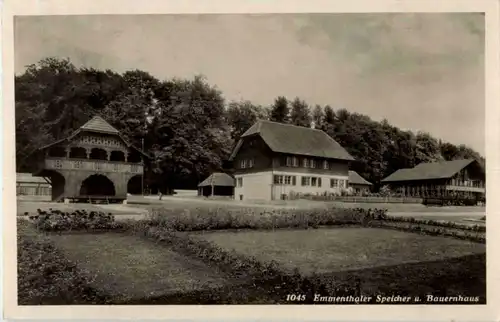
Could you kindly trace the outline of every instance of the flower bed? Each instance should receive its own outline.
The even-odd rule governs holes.
[[[58,210],[50,210],[47,212],[38,209],[37,214],[31,215],[25,212],[25,215],[29,220],[38,230],[47,231],[60,231],[87,230],[107,230],[119,228],[120,226],[115,220],[114,215],[107,213],[94,211],[88,212],[84,210],[78,210],[71,212],[65,212]]]
[[[32,224],[39,230],[50,232],[100,231],[125,230],[133,226],[141,227],[146,226],[160,227],[172,231],[194,231],[240,229],[258,229],[262,230],[292,228],[317,228],[321,226],[342,226],[357,225],[375,227],[385,227],[413,232],[452,237],[483,243],[485,242],[485,226],[479,225],[468,226],[452,222],[418,219],[411,217],[401,217],[387,216],[387,209],[341,208],[328,208],[307,210],[293,209],[268,211],[270,210],[258,211],[251,209],[202,208],[180,209],[173,209],[156,209],[150,214],[148,219],[141,221],[123,222],[117,223],[112,213],[76,211],[70,213],[57,210],[53,210],[49,212],[38,211],[36,215],[27,215]]]
[[[375,228],[388,228],[408,232],[423,234],[432,236],[436,236],[451,237],[463,240],[485,244],[486,240],[484,233],[475,231],[471,231],[456,229],[445,227],[431,227],[421,224],[414,222],[385,221],[384,221],[371,221],[367,226]]]
[[[314,228],[320,226],[355,224],[359,224],[368,216],[374,216],[374,218],[382,218],[386,212],[385,210],[373,210],[341,208],[336,208],[305,210],[285,210],[263,211],[259,212],[254,209],[232,209],[230,210],[222,208],[211,209],[201,208],[195,208],[193,209],[157,209],[153,211],[148,220],[152,225],[178,231],[220,230],[221,229],[267,229],[290,228]]]
[[[420,219],[416,219],[412,217],[404,217],[388,216],[383,220],[393,222],[413,223],[439,227],[452,228],[463,230],[478,232],[486,232],[486,227],[482,225],[468,225],[460,224],[453,222],[440,221]]]

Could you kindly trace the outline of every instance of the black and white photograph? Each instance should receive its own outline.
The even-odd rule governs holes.
[[[19,15],[13,16],[13,76],[13,97],[11,118],[15,145],[15,215],[15,241],[16,272],[17,306],[67,306],[276,305],[383,306],[491,305],[487,292],[486,227],[487,164],[485,46],[486,41],[485,12],[362,12],[202,13]]]

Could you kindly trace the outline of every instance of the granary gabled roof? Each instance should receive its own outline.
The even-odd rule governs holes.
[[[95,116],[71,134],[71,135],[65,138],[56,141],[40,148],[37,150],[43,150],[50,147],[63,142],[70,140],[82,132],[94,132],[115,135],[119,137],[123,141],[127,147],[131,148],[137,151],[146,157],[151,159],[152,157],[140,149],[136,147],[127,141],[120,133],[117,129],[112,126],[100,116]]]
[[[93,118],[79,128],[82,130],[90,132],[94,132],[112,134],[119,134],[119,131],[108,123],[102,117],[98,116],[94,116]]]
[[[413,168],[407,168],[398,170],[381,181],[386,183],[391,182],[403,181],[426,180],[445,179],[450,178],[457,173],[470,164],[477,161],[470,159],[462,159],[460,160],[444,161],[428,163],[421,163]]]
[[[374,185],[368,181],[356,172],[354,171],[349,171],[348,176],[348,180],[349,184],[364,185]]]
[[[233,151],[230,160],[235,157],[242,144],[244,138],[255,135],[259,135],[273,152],[319,157],[351,161],[355,161],[353,157],[337,142],[324,132],[320,130],[311,128],[273,122],[265,120],[259,120],[242,135],[240,140]]]
[[[231,176],[225,173],[213,173],[211,175],[198,185],[198,187],[211,186],[229,186],[234,187],[235,185],[235,179]]]

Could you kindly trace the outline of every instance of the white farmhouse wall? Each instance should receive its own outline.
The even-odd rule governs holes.
[[[236,182],[235,193],[235,199],[240,201],[240,196],[242,196],[243,200],[271,200],[271,191],[272,177],[271,172],[266,171],[266,172],[251,173],[235,175]],[[242,187],[239,186],[239,178],[243,179],[242,180]]]
[[[267,171],[265,172],[243,174],[235,175],[236,182],[235,193],[235,199],[240,201],[240,195],[245,200],[279,200],[283,194],[288,196],[293,193],[308,194],[317,194],[330,193],[341,194],[342,187],[330,187],[330,179],[344,180],[344,189],[348,188],[345,185],[348,179],[348,175],[334,174],[319,174],[281,171]],[[274,184],[274,175],[293,176],[297,177],[295,186],[290,184]],[[308,185],[309,186],[302,186],[302,177],[312,177],[321,178],[322,183],[321,187]],[[242,178],[242,187],[238,185],[239,178]]]
[[[333,193],[340,194],[342,189],[343,188],[337,187],[332,188],[330,184],[330,179],[344,180],[344,185],[343,189],[347,188],[345,185],[348,178],[348,174],[344,175],[338,174],[339,175],[319,174],[307,173],[289,172],[277,171],[272,174],[275,175],[292,176],[296,176],[296,185],[285,185],[287,184],[279,185],[273,185],[273,191],[275,199],[279,199],[282,194],[290,195],[291,193],[310,194],[314,194]],[[312,177],[321,178],[322,183],[321,187],[308,185],[309,186],[302,186],[302,177]]]

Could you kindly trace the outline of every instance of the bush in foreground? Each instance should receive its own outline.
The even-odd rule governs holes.
[[[50,210],[47,212],[38,209],[36,214],[31,215],[27,213],[25,215],[37,229],[44,231],[66,231],[77,230],[100,229],[114,229],[120,227],[115,221],[114,215],[110,213],[106,214],[102,212],[79,210],[72,212],[64,212],[57,210]]]
[[[381,220],[385,218],[387,210],[373,209],[375,210],[358,208],[354,209],[346,208],[324,208],[307,210],[295,209],[258,211],[254,209],[196,208],[192,209],[157,209],[153,210],[148,219],[152,225],[172,230],[181,231],[217,230],[224,229],[267,229],[290,228],[315,228],[322,226],[361,224],[367,220]]]

